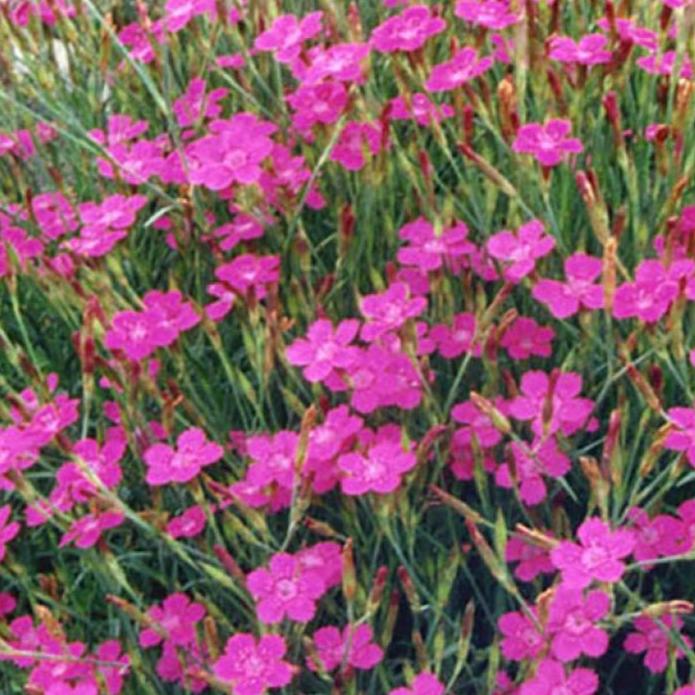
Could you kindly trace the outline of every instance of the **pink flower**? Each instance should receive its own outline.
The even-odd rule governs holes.
[[[477,51],[470,47],[465,47],[457,51],[449,61],[434,66],[425,84],[425,89],[429,92],[451,91],[486,72],[493,65],[494,60],[489,57],[478,59]]]
[[[215,0],[167,0],[164,10],[164,19],[167,30],[173,33],[181,31],[196,15],[208,14],[212,19],[216,14],[216,9]]]
[[[669,653],[675,652],[677,658],[685,657],[683,651],[675,646],[674,638],[669,634],[669,630],[679,632],[682,626],[681,618],[664,615],[658,621],[646,616],[640,616],[634,619],[633,624],[636,630],[628,635],[623,645],[625,650],[634,654],[645,652],[644,664],[651,673],[662,673],[668,667]],[[688,646],[692,648],[692,642],[688,637],[680,636]]]
[[[532,356],[550,357],[552,353],[551,343],[555,335],[552,328],[540,325],[532,318],[521,316],[514,320],[504,333],[499,344],[508,351],[510,357],[515,360],[527,359]]]
[[[551,119],[546,124],[532,123],[521,126],[511,147],[514,152],[532,154],[544,167],[551,167],[561,163],[569,153],[579,153],[583,151],[583,145],[579,139],[567,137],[571,131],[572,125],[569,120]]]
[[[593,409],[593,402],[589,399],[577,397],[582,387],[582,377],[575,373],[554,371],[550,377],[543,371],[535,370],[524,373],[521,380],[521,394],[509,402],[509,414],[514,418],[520,420],[533,420],[532,427],[534,433],[539,437],[560,431],[566,436],[572,435],[584,426]]]
[[[514,571],[514,575],[522,581],[528,582],[532,581],[540,574],[545,574],[554,573],[555,569],[550,558],[549,551],[517,537],[510,537],[507,543],[505,553],[505,558],[507,562],[519,562]]]
[[[293,92],[286,96],[286,100],[295,112],[293,116],[293,125],[302,132],[307,132],[316,124],[328,125],[337,122],[348,105],[348,99],[347,90],[341,82],[325,81],[314,84],[302,84]]]
[[[578,659],[582,654],[594,658],[601,656],[607,651],[609,641],[607,632],[595,626],[596,622],[609,613],[611,602],[609,597],[604,591],[591,591],[585,597],[581,590],[560,585],[557,589],[550,605],[546,628],[552,636],[551,653],[555,658],[564,663]]]
[[[550,659],[544,659],[540,664],[534,677],[521,685],[518,695],[593,695],[597,692],[599,684],[598,678],[594,672],[585,668],[577,668],[566,674],[563,665]]]
[[[149,648],[158,645],[163,640],[177,646],[186,647],[196,642],[197,638],[195,625],[205,617],[205,608],[201,604],[192,602],[185,593],[176,593],[167,597],[160,606],[153,606],[148,609],[147,615],[155,625],[142,629],[139,636],[139,642],[142,647]]]
[[[180,537],[191,538],[197,536],[202,532],[205,526],[206,520],[205,512],[201,506],[197,505],[187,508],[184,513],[179,516],[173,518],[166,524],[166,531],[174,538],[182,538]]]
[[[236,183],[247,185],[258,182],[261,175],[261,164],[272,152],[274,143],[269,136],[276,130],[276,126],[270,123],[258,120],[254,115],[240,112],[227,121],[214,121],[210,128],[214,132],[188,144],[185,154],[188,163],[190,183],[203,185],[214,191],[221,191]]]
[[[370,53],[370,46],[365,43],[338,43],[325,48],[318,46],[310,49],[307,53],[309,65],[308,69],[303,61],[295,61],[292,66],[293,72],[296,78],[305,84],[314,84],[329,78],[343,82],[361,84],[364,80],[364,64]]]
[[[670,50],[661,54],[654,52],[646,56],[641,57],[636,60],[636,64],[642,69],[651,74],[658,75],[671,75],[675,67],[677,56],[676,50]],[[679,77],[685,79],[692,80],[695,75],[692,63],[686,54],[681,65]]]
[[[446,22],[440,17],[433,16],[429,7],[421,4],[408,7],[402,14],[391,17],[373,29],[370,39],[371,46],[378,51],[385,53],[400,51],[410,52],[421,48],[429,38],[443,31],[446,27]]]
[[[260,221],[251,215],[241,213],[235,215],[232,221],[224,224],[214,229],[209,238],[220,239],[219,248],[223,251],[229,251],[233,249],[242,242],[262,237],[264,233],[264,228]]]
[[[572,316],[581,308],[592,310],[604,308],[604,291],[602,285],[595,282],[602,271],[602,260],[578,251],[566,259],[564,264],[566,279],[565,283],[549,279],[540,279],[533,287],[532,294],[535,299],[545,304],[553,315],[557,318],[562,319]]]
[[[315,663],[310,659],[307,664],[311,670],[322,670],[328,672],[341,665],[363,670],[371,669],[383,659],[383,650],[377,645],[372,643],[373,635],[372,628],[364,623],[355,627],[347,625],[341,630],[333,626],[324,627],[317,630],[312,637],[320,663]]]
[[[356,336],[360,326],[359,321],[352,319],[342,320],[335,329],[330,320],[320,319],[310,325],[305,338],[300,338],[286,348],[286,355],[290,364],[304,367],[303,372],[304,378],[313,383],[326,379],[336,369],[346,369],[356,362],[358,350],[350,345]]]
[[[675,691],[673,695],[695,695],[695,683],[684,686]]]
[[[645,511],[634,506],[629,511],[627,516],[634,523],[635,539],[636,544],[633,554],[635,560],[642,562],[664,556],[675,556],[689,552],[692,546],[692,538],[688,525],[681,520],[665,514],[660,514],[651,519]]]
[[[215,276],[221,281],[208,286],[208,291],[215,296],[219,297],[219,301],[212,303],[205,308],[209,316],[215,320],[219,320],[227,314],[233,305],[235,295],[246,296],[252,289],[256,298],[261,299],[265,298],[267,286],[276,283],[279,279],[280,274],[279,270],[280,260],[278,256],[260,256],[252,254],[241,254],[229,262],[221,265],[215,270]]]
[[[213,672],[216,678],[229,685],[234,695],[264,695],[268,688],[280,688],[290,684],[297,668],[282,659],[286,653],[286,643],[280,635],[264,635],[258,641],[250,634],[242,633],[235,635],[228,639],[223,655],[213,665]]]
[[[262,568],[252,571],[247,577],[247,587],[256,602],[258,619],[265,624],[277,624],[286,616],[290,619],[304,624],[314,617],[316,610],[316,602],[326,591],[325,581],[319,572],[303,568],[297,558],[287,553],[281,552],[272,556],[268,569]]]
[[[387,332],[396,331],[403,326],[408,319],[420,315],[427,307],[427,300],[422,297],[409,298],[409,290],[407,285],[396,281],[383,292],[364,296],[360,301],[360,310],[366,320],[361,330],[361,338],[369,343],[383,337]]]
[[[247,452],[252,460],[246,475],[246,481],[253,485],[261,487],[276,483],[283,488],[292,491],[293,487],[296,453],[299,437],[297,433],[290,431],[280,431],[271,436],[263,434],[252,436],[247,439]]]
[[[338,468],[342,471],[341,486],[343,493],[351,495],[361,495],[370,491],[382,494],[387,494],[396,490],[400,484],[402,475],[414,468],[417,462],[415,454],[409,451],[405,451],[400,443],[388,441],[378,442],[371,446],[365,454],[355,452],[341,455],[338,460]]]
[[[311,572],[320,576],[324,582],[326,590],[340,585],[342,578],[342,549],[339,544],[331,541],[325,541],[303,548],[294,555],[301,571]]]
[[[488,253],[495,258],[507,262],[503,273],[506,280],[515,284],[519,282],[534,270],[536,260],[548,254],[555,246],[554,238],[546,234],[542,222],[538,220],[533,220],[518,228],[515,232],[504,230],[492,235],[489,239],[486,246]]]
[[[148,469],[146,480],[149,485],[158,486],[170,483],[186,483],[198,476],[203,467],[213,464],[222,458],[224,452],[221,446],[215,443],[208,442],[205,434],[200,428],[188,428],[177,437],[177,449],[165,444],[158,443],[151,446],[145,451],[144,459]]]
[[[612,55],[611,51],[604,49],[609,41],[605,35],[598,33],[584,35],[577,43],[569,37],[561,36],[556,36],[551,39],[550,43],[549,58],[565,63],[578,63],[584,65],[593,65],[611,62]]]
[[[17,536],[20,530],[20,524],[17,522],[8,523],[12,510],[9,504],[7,504],[0,508],[0,563],[4,560],[6,553],[6,544],[8,543]]]
[[[666,412],[674,426],[669,432],[664,442],[664,446],[668,449],[672,450],[685,452],[690,464],[695,468],[695,409],[680,407],[673,407]]]
[[[432,674],[424,672],[416,676],[413,680],[410,688],[405,687],[401,687],[391,690],[389,695],[444,695],[445,688],[437,678]]]
[[[408,410],[417,407],[421,400],[422,394],[420,378],[411,360],[407,355],[384,348],[376,343],[372,343],[366,350],[360,350],[357,358],[343,376],[331,375],[326,379],[325,384],[328,388],[337,391],[352,389],[351,404],[359,413],[370,413],[378,408],[392,406]]]
[[[191,80],[184,94],[173,102],[172,109],[180,126],[185,127],[193,126],[202,118],[216,118],[221,114],[222,108],[218,102],[226,96],[228,91],[225,87],[212,90],[209,94],[206,94],[206,81],[200,77]]]
[[[341,164],[347,171],[358,171],[364,167],[367,162],[365,154],[377,155],[386,143],[384,126],[380,121],[368,122],[361,122],[351,121],[346,124],[341,133],[338,141],[331,151],[330,159]]]
[[[537,625],[538,618],[534,611],[536,622],[522,612],[509,612],[501,615],[498,621],[498,627],[503,636],[500,646],[502,653],[507,660],[518,661],[533,660],[540,654],[545,645],[545,638]]]
[[[471,401],[467,401],[455,404],[451,411],[452,418],[457,422],[466,425],[456,430],[457,442],[461,445],[470,443],[474,433],[480,446],[486,448],[495,447],[502,439],[502,435],[494,425],[489,417],[480,411],[478,407]],[[497,409],[504,413],[507,405],[499,398],[493,403]]]
[[[31,208],[36,221],[42,232],[46,237],[53,240],[71,232],[76,231],[79,225],[78,216],[69,201],[58,191],[36,194],[31,200]]]
[[[501,465],[497,470],[495,476],[496,483],[502,487],[509,488],[513,487],[513,478],[518,483],[521,500],[528,505],[536,505],[540,503],[546,498],[547,492],[544,476],[559,478],[566,474],[571,468],[570,459],[558,448],[555,438],[538,439],[531,447],[519,442],[513,442],[509,445],[514,461],[513,466],[506,464]]]
[[[622,284],[615,290],[613,314],[616,319],[623,319],[637,317],[646,322],[655,322],[661,319],[667,312],[678,294],[681,271],[689,271],[691,261],[676,261],[671,268],[666,269],[660,261],[655,259],[643,260],[637,267],[635,274],[635,281]]]
[[[635,538],[632,531],[625,529],[611,531],[606,523],[595,517],[583,522],[576,533],[581,544],[565,541],[560,542],[551,552],[551,559],[555,567],[561,571],[563,583],[569,587],[581,589],[589,585],[592,580],[609,583],[616,583],[621,577],[625,568],[623,560],[634,550]]]
[[[434,341],[440,354],[447,359],[453,359],[465,353],[470,353],[475,356],[480,356],[482,347],[476,339],[477,322],[473,314],[466,312],[454,315],[451,327],[445,324],[437,324],[430,329],[429,338]]]
[[[59,543],[59,547],[63,547],[74,541],[77,548],[84,549],[93,547],[99,540],[104,531],[118,526],[124,521],[125,517],[121,512],[113,511],[105,511],[103,512],[87,514],[73,522],[68,530],[61,538]]]
[[[456,16],[468,22],[482,26],[488,29],[499,30],[503,29],[520,21],[521,15],[513,13],[510,8],[508,2],[501,0],[460,0],[456,3],[455,10]]]
[[[322,11],[309,13],[300,19],[290,14],[281,15],[276,18],[271,26],[255,39],[254,46],[256,50],[273,52],[277,61],[283,63],[290,63],[298,57],[305,41],[318,35],[322,30]]]
[[[120,312],[114,316],[105,338],[105,345],[112,350],[122,350],[130,360],[138,360],[150,356],[158,347],[166,347],[175,342],[180,333],[189,329],[198,323],[200,319],[190,303],[183,302],[181,293],[176,290],[165,293],[153,290],[145,294],[143,301],[146,307],[143,312],[128,311]]]
[[[389,101],[389,110],[388,115],[391,120],[409,120],[414,119],[420,126],[427,126],[453,116],[454,112],[453,108],[447,104],[436,104],[429,100],[425,93],[418,92],[409,95],[409,102],[404,96],[399,96],[394,98]]]
[[[449,258],[455,258],[468,254],[474,249],[474,245],[467,239],[468,229],[464,223],[460,223],[437,234],[433,225],[424,218],[420,217],[402,227],[399,231],[399,237],[409,243],[397,251],[397,258],[400,263],[417,267],[424,271],[438,270]]]

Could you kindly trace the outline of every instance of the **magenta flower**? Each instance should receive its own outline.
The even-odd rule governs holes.
[[[502,435],[493,424],[491,419],[486,415],[471,401],[466,401],[454,405],[451,411],[451,415],[454,420],[465,426],[456,430],[457,444],[469,444],[474,433],[480,446],[486,448],[495,447],[502,439]],[[497,398],[494,402],[495,407],[503,414],[506,409],[506,405],[503,399]]]
[[[550,43],[549,58],[565,63],[576,63],[589,66],[611,62],[612,55],[611,51],[605,49],[609,39],[603,34],[596,33],[583,36],[578,42],[566,36],[556,36],[551,39]]]
[[[594,658],[601,656],[607,651],[609,641],[608,634],[596,626],[596,622],[609,613],[611,604],[609,596],[604,591],[591,591],[584,597],[582,590],[560,585],[557,589],[550,605],[546,628],[552,636],[551,653],[555,658],[564,663],[578,659],[582,654]]]
[[[546,124],[532,123],[521,126],[512,145],[512,151],[519,153],[532,154],[544,167],[551,167],[561,163],[569,153],[579,153],[583,151],[583,145],[579,139],[567,137],[571,131],[572,125],[569,120],[551,119]]]
[[[219,248],[224,251],[229,251],[233,249],[242,242],[262,237],[264,233],[264,228],[262,223],[256,218],[248,214],[240,213],[235,215],[232,221],[224,224],[214,229],[210,237],[216,239],[222,239],[219,243]]]
[[[429,38],[443,31],[446,27],[446,23],[441,17],[433,16],[428,6],[420,4],[408,7],[402,14],[391,17],[376,27],[371,34],[370,41],[371,46],[379,52],[386,53],[400,51],[409,52],[421,48]]]
[[[326,590],[340,585],[342,578],[342,549],[339,544],[331,541],[325,541],[303,548],[294,555],[301,570],[319,575],[324,582]]]
[[[518,695],[593,695],[598,691],[599,681],[594,671],[584,668],[578,668],[566,673],[563,665],[551,659],[544,659],[540,664],[534,677],[522,684]]]
[[[635,560],[642,562],[662,557],[675,556],[689,552],[692,546],[692,538],[689,527],[684,521],[665,514],[660,514],[651,519],[643,509],[634,507],[629,510],[627,517],[634,523],[635,540],[636,544],[633,554]]]
[[[677,58],[677,52],[674,50],[669,50],[660,55],[658,52],[653,52],[646,56],[642,56],[636,60],[636,65],[650,74],[670,76],[674,70]],[[686,55],[683,59],[681,66],[679,77],[690,80],[695,76],[695,72],[690,58]]]
[[[364,623],[355,627],[347,625],[341,630],[333,626],[324,627],[317,630],[313,636],[313,641],[318,657],[319,663],[315,663],[312,659],[308,659],[308,665],[311,670],[321,670],[329,672],[341,665],[363,670],[369,670],[382,661],[384,651],[377,645],[372,642],[373,636],[372,628]]]
[[[349,171],[360,171],[367,163],[366,155],[376,156],[387,142],[385,127],[380,121],[364,122],[350,121],[344,127],[336,144],[331,151],[330,159],[340,164]]]
[[[502,653],[506,659],[516,661],[533,660],[540,654],[545,645],[545,637],[537,626],[537,614],[535,624],[531,617],[521,612],[509,612],[500,616],[497,623],[499,629],[503,637],[500,645]]]
[[[473,47],[463,47],[448,61],[434,66],[425,84],[425,89],[429,92],[451,91],[461,86],[465,83],[479,76],[491,68],[494,62],[493,58],[489,57],[478,59],[478,53]]]
[[[402,475],[414,468],[417,463],[416,455],[409,451],[404,451],[400,443],[388,441],[378,442],[369,448],[365,454],[355,452],[342,455],[338,458],[338,468],[342,471],[341,486],[343,493],[351,495],[361,495],[370,491],[382,494],[387,494],[396,490],[400,484]]]
[[[189,428],[178,436],[176,449],[166,444],[158,443],[151,446],[145,451],[144,459],[148,469],[146,479],[147,483],[154,486],[164,485],[170,483],[185,483],[189,482],[199,475],[203,467],[213,464],[222,458],[224,451],[220,445],[208,441],[204,432],[198,428]]]
[[[297,668],[282,659],[286,653],[286,645],[282,636],[269,634],[262,636],[258,641],[250,634],[240,633],[228,639],[224,653],[213,665],[213,672],[216,677],[231,688],[233,695],[264,695],[268,688],[280,688],[289,684],[293,678]]]
[[[549,551],[545,549],[524,540],[524,539],[513,536],[508,540],[505,551],[505,560],[510,563],[515,562],[519,563],[514,571],[514,575],[522,581],[528,582],[533,581],[539,574],[550,574],[555,572],[555,568],[550,558]]]
[[[229,262],[217,267],[214,274],[224,285],[241,295],[247,294],[253,287],[256,297],[262,299],[266,293],[266,286],[278,282],[280,274],[279,270],[280,260],[279,256],[262,256],[251,254],[241,254]]]
[[[444,695],[445,688],[437,678],[432,674],[424,672],[416,676],[413,680],[410,687],[401,687],[391,690],[389,695]]]
[[[207,13],[210,18],[214,18],[216,14],[216,5],[215,0],[167,0],[164,10],[164,20],[167,30],[173,33],[179,32],[195,17]]]
[[[476,340],[476,332],[477,324],[475,316],[467,312],[455,314],[451,327],[445,324],[437,324],[430,329],[429,338],[434,341],[440,354],[447,359],[452,359],[469,352],[475,356],[480,356],[483,347]]]
[[[364,81],[365,72],[364,65],[370,53],[370,46],[365,43],[338,43],[325,48],[317,46],[307,51],[309,65],[308,69],[303,61],[295,61],[292,66],[293,73],[297,79],[305,84],[315,84],[329,78],[342,82],[360,84]]]
[[[176,341],[180,333],[196,325],[200,319],[190,303],[183,302],[181,293],[175,290],[165,293],[152,290],[142,298],[146,308],[143,312],[129,311],[118,312],[114,317],[105,337],[105,345],[112,350],[122,350],[130,360],[139,360],[149,356],[158,348],[168,346]]]
[[[521,15],[512,12],[506,0],[460,0],[456,3],[455,11],[456,16],[468,22],[493,30],[501,30],[520,21]]]
[[[667,414],[673,426],[664,441],[664,447],[670,450],[685,452],[688,460],[691,465],[695,468],[695,409],[680,407],[675,407],[668,410]]]
[[[595,517],[585,520],[576,532],[580,544],[562,540],[551,552],[551,559],[555,567],[562,572],[563,583],[571,588],[581,589],[589,585],[592,580],[609,583],[615,583],[621,578],[625,568],[623,559],[632,553],[635,546],[635,538],[632,530],[622,529],[611,531],[605,522]]]
[[[360,301],[360,310],[366,320],[361,330],[361,338],[369,343],[383,337],[387,332],[396,331],[403,326],[408,319],[420,315],[427,307],[427,300],[423,297],[417,296],[410,299],[408,286],[404,283],[394,282],[384,292],[364,296]]]
[[[124,521],[125,517],[121,512],[113,511],[105,511],[97,513],[90,513],[74,521],[69,528],[63,535],[59,543],[59,547],[63,547],[74,541],[77,548],[84,549],[93,547],[99,540],[103,532],[109,529],[117,527]]]
[[[684,686],[676,690],[673,695],[695,695],[695,683],[688,685]]]
[[[659,622],[647,616],[640,616],[634,619],[633,624],[636,630],[628,635],[623,645],[625,650],[634,654],[645,652],[644,659],[644,664],[651,673],[660,673],[667,669],[670,654],[675,652],[676,658],[683,658],[684,654],[682,650],[676,647],[673,637],[669,634],[669,630],[680,632],[682,621],[678,616],[673,617],[667,614],[659,618]],[[688,646],[692,648],[692,642],[687,636],[680,636]]]
[[[272,51],[277,61],[283,63],[290,63],[297,59],[301,51],[304,42],[318,35],[322,30],[322,11],[309,13],[300,19],[290,14],[281,15],[276,18],[271,26],[255,39],[254,48],[260,51]]]
[[[189,646],[197,640],[195,625],[205,617],[205,608],[201,604],[192,602],[185,593],[176,593],[167,597],[160,606],[153,606],[148,609],[147,615],[153,624],[140,631],[139,642],[142,647],[149,648],[160,644],[163,640],[177,646],[184,647]]]
[[[464,223],[460,223],[444,230],[438,236],[433,225],[424,218],[420,217],[402,227],[399,231],[399,237],[409,243],[397,251],[397,258],[400,263],[417,267],[424,271],[438,270],[449,258],[455,258],[468,254],[474,249],[474,245],[467,239],[468,229]]]
[[[188,164],[190,183],[203,185],[214,191],[221,191],[236,183],[247,185],[258,182],[261,175],[261,164],[272,152],[274,143],[269,136],[277,129],[273,124],[258,120],[254,115],[240,112],[227,121],[214,121],[209,130],[214,132],[188,144],[185,153]]]
[[[305,338],[299,338],[286,349],[286,355],[289,363],[295,366],[302,366],[304,378],[313,383],[326,379],[335,370],[346,369],[355,364],[358,354],[357,348],[350,346],[357,335],[360,325],[359,321],[354,319],[348,319],[341,321],[335,329],[330,320],[320,319],[310,325]]]
[[[246,481],[255,486],[261,487],[275,483],[289,491],[293,490],[294,473],[296,453],[300,435],[291,431],[280,431],[271,436],[263,434],[252,436],[247,439],[247,452],[252,460],[246,475]]]
[[[512,488],[514,479],[518,485],[521,499],[525,504],[532,506],[539,504],[546,498],[547,492],[544,476],[559,478],[566,474],[571,468],[570,460],[558,447],[553,437],[538,440],[531,446],[518,442],[513,442],[509,445],[514,461],[513,466],[505,463],[499,466],[495,475],[495,482],[503,488]]]
[[[9,504],[7,504],[0,508],[0,563],[4,560],[6,553],[6,544],[8,543],[17,536],[20,530],[20,524],[17,522],[8,523],[12,510]]]
[[[338,121],[348,105],[348,95],[345,87],[341,82],[327,81],[314,84],[301,84],[296,90],[285,97],[288,103],[294,111],[293,120],[294,127],[306,134],[314,125],[319,124],[329,125]]]
[[[222,108],[219,103],[228,93],[227,88],[217,88],[206,94],[206,81],[201,78],[194,78],[189,83],[185,92],[173,102],[172,110],[180,127],[193,127],[201,118],[217,118],[222,113]]]
[[[488,240],[486,246],[488,252],[492,257],[505,262],[504,274],[505,280],[517,284],[534,270],[536,260],[548,254],[555,246],[554,238],[546,234],[543,224],[540,220],[533,220],[518,228],[515,232],[504,230],[492,235]]]
[[[101,203],[87,202],[79,205],[79,214],[85,226],[105,230],[109,228],[120,229],[126,229],[134,224],[137,214],[148,202],[146,197],[142,195],[136,195],[126,196],[117,194],[105,198]]]
[[[622,284],[615,291],[614,299],[613,316],[618,319],[637,317],[646,322],[655,322],[661,319],[667,312],[678,295],[680,278],[692,270],[690,261],[676,261],[671,268],[666,269],[660,261],[655,259],[649,259],[640,262],[635,271],[635,281]]]
[[[206,517],[203,509],[199,504],[188,508],[180,515],[171,519],[166,526],[166,531],[174,538],[191,538],[200,534],[204,529],[206,522]]]
[[[510,400],[508,412],[513,418],[524,421],[531,419],[533,432],[540,437],[560,431],[566,436],[572,435],[584,426],[593,409],[593,402],[589,399],[577,397],[582,387],[582,379],[580,375],[572,372],[562,372],[554,371],[550,376],[543,371],[533,370],[522,375],[520,388],[522,394]]]
[[[446,118],[451,118],[454,114],[453,108],[447,104],[436,104],[429,100],[425,93],[418,92],[410,95],[408,100],[402,96],[395,97],[389,101],[389,110],[388,115],[391,120],[415,120],[420,126],[428,126],[435,122],[437,123]]]
[[[527,359],[532,356],[550,357],[552,353],[551,343],[555,335],[553,328],[540,325],[532,318],[520,316],[513,321],[504,333],[500,341],[500,346],[506,349],[510,357],[515,360]]]
[[[294,621],[305,623],[314,617],[316,610],[316,602],[326,591],[325,581],[320,573],[304,568],[296,557],[282,551],[272,556],[268,569],[262,568],[252,571],[247,577],[247,588],[255,600],[259,620],[265,624],[276,624],[282,621],[285,616]]]
[[[31,200],[31,209],[38,225],[46,238],[54,240],[66,234],[76,231],[79,225],[78,216],[69,201],[58,191],[36,194]]]
[[[601,309],[604,305],[604,291],[601,284],[595,282],[602,271],[602,260],[580,252],[568,256],[564,263],[566,279],[564,283],[550,279],[540,279],[533,287],[532,294],[535,299],[545,304],[549,310],[556,318],[563,319],[572,316],[581,308],[592,310]]]

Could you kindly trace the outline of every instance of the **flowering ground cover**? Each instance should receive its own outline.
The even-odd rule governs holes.
[[[183,0],[0,0],[0,693],[36,695],[157,695],[191,693],[339,695],[694,695],[695,689],[695,3],[691,0]]]

